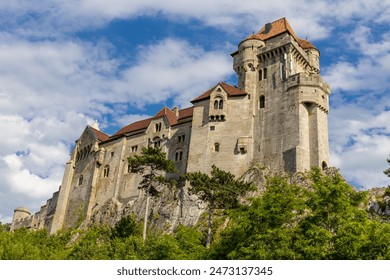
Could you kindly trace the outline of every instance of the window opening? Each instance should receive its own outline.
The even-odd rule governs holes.
[[[214,103],[214,109],[218,109],[218,100],[215,100]]]
[[[109,172],[110,168],[109,165],[106,165],[104,168],[103,173],[103,177],[108,177],[109,176]]]
[[[219,152],[220,150],[220,144],[219,143],[215,143],[214,146],[214,150],[215,152]]]
[[[83,175],[80,175],[78,182],[78,186],[81,186],[83,182]]]
[[[260,102],[260,108],[265,108],[265,96],[263,95],[261,96],[260,97],[259,104]]]

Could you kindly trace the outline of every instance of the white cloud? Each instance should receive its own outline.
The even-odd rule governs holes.
[[[238,29],[244,29],[251,32],[254,27],[260,28],[265,22],[274,20],[285,16],[290,19],[296,31],[302,36],[313,39],[324,38],[331,35],[333,27],[338,23],[344,23],[352,20],[363,22],[374,19],[379,22],[390,23],[390,18],[385,11],[389,9],[389,1],[374,0],[370,1],[357,0],[353,1],[299,0],[292,1],[280,0],[261,2],[254,0],[246,0],[245,4],[232,0],[217,0],[213,1],[201,0],[196,1],[188,0],[172,0],[168,1],[152,0],[118,0],[109,3],[104,0],[70,0],[66,1],[54,0],[42,0],[32,6],[29,0],[23,1],[11,1],[11,3],[0,3],[2,10],[0,21],[5,28],[11,28],[22,36],[58,36],[62,33],[74,32],[91,28],[98,28],[116,19],[132,19],[144,16],[163,16],[170,20],[186,22],[196,20],[205,25],[214,27],[233,32]]]
[[[102,119],[102,127],[124,125],[148,116],[141,114],[128,114],[129,106],[143,106],[160,102],[173,98],[180,105],[232,73],[228,56],[217,51],[207,52],[202,48],[182,40],[168,39],[147,46],[140,46],[134,57],[136,63],[125,68],[120,61],[111,56],[111,45],[103,43],[93,44],[68,39],[35,41],[31,42],[2,32],[0,36],[5,39],[0,47],[0,130],[7,133],[0,139],[0,172],[2,179],[0,183],[1,196],[9,198],[12,194],[18,197],[8,201],[8,207],[18,207],[17,203],[22,203],[30,208],[38,207],[37,200],[51,198],[51,193],[57,190],[62,178],[64,165],[68,158],[70,147],[80,134],[87,123],[92,123],[93,119]]]
[[[389,1],[332,1],[286,0],[264,1],[250,0],[243,3],[234,0],[198,1],[119,0],[109,3],[104,0],[44,0],[33,2],[24,0],[0,1],[0,23],[3,29],[0,38],[0,130],[5,132],[0,139],[0,213],[8,217],[13,208],[24,205],[36,210],[57,189],[62,177],[63,166],[68,158],[69,149],[86,124],[98,119],[104,129],[113,125],[123,125],[149,116],[138,112],[128,114],[129,108],[137,108],[173,99],[177,105],[186,106],[189,100],[232,74],[231,60],[226,47],[230,42],[211,42],[213,50],[209,51],[185,39],[167,38],[149,45],[140,46],[133,58],[134,64],[128,65],[115,56],[115,48],[106,41],[91,43],[70,37],[79,31],[86,31],[104,26],[116,19],[133,19],[144,16],[161,17],[184,24],[195,20],[200,25],[214,27],[239,40],[260,28],[267,22],[286,16],[299,37],[311,40],[340,36],[332,32],[341,25],[357,26],[352,34],[346,37],[345,51],[356,51],[361,57],[359,61],[341,60],[324,70],[325,78],[335,92],[330,99],[341,101],[330,113],[332,160],[352,180],[366,186],[383,185],[387,178],[381,173],[386,165],[389,144],[387,136],[381,133],[388,132],[389,114],[383,109],[390,105],[387,97],[378,98],[373,91],[385,92],[389,87],[390,62],[388,34],[378,39],[370,24],[390,24]],[[349,97],[355,95],[355,105],[345,106],[345,98],[340,95],[341,89]],[[363,96],[362,89],[371,93]]]
[[[340,168],[343,175],[350,181],[365,187],[382,187],[389,184],[389,180],[383,173],[387,164],[386,159],[390,153],[390,111],[384,111],[377,113],[362,107],[355,105],[346,105],[332,110],[330,116],[330,136],[331,158],[331,164]]]
[[[146,104],[162,102],[173,97],[179,105],[189,105],[188,101],[208,89],[208,87],[218,82],[222,79],[232,74],[230,57],[225,53],[214,51],[207,52],[200,48],[182,40],[166,39],[155,45],[145,46],[140,47],[140,52],[136,64],[123,72],[122,79],[115,83],[114,88],[115,92],[121,92],[126,95],[125,99],[134,104],[140,106]]]

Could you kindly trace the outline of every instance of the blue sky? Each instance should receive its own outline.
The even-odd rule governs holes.
[[[154,115],[162,106],[190,106],[189,101],[220,81],[224,81],[234,85],[236,81],[230,55],[241,40],[260,29],[265,23],[286,17],[299,37],[309,39],[321,52],[321,74],[331,87],[329,126],[331,165],[338,167],[350,183],[367,188],[389,185],[389,179],[383,174],[390,152],[390,0],[355,1],[301,0],[248,1],[218,0],[212,1],[104,0],[43,0],[34,2],[25,0],[0,1],[0,217],[1,222],[10,221],[14,208],[27,205],[34,213],[60,186],[64,168],[72,146],[87,124],[98,120],[102,130],[110,134],[131,122]]]

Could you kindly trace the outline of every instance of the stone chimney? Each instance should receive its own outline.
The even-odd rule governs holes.
[[[176,106],[171,110],[174,112],[177,118],[178,116],[179,118],[179,108],[180,107]]]

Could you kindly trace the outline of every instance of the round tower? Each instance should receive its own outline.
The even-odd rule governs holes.
[[[257,55],[258,53],[258,49],[266,45],[262,40],[256,38],[256,35],[252,35],[240,43],[238,47],[238,51],[234,55],[234,63],[233,67],[238,76],[238,87],[243,90],[250,94],[256,94],[256,86],[258,78],[258,59]]]
[[[11,227],[11,231],[13,231],[15,227],[15,224],[16,222],[28,217],[32,214],[30,212],[27,208],[23,207],[19,207],[14,210],[14,213],[12,222]]]
[[[319,73],[320,71],[320,65],[319,61],[320,53],[318,49],[317,50],[314,46],[307,49],[306,48],[306,52],[308,56],[310,66],[314,69],[316,73]]]

